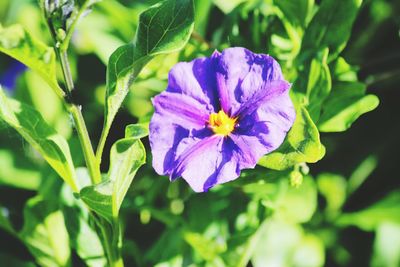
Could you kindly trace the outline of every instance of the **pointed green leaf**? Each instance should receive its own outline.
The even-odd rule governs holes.
[[[341,132],[346,130],[364,113],[374,110],[379,105],[379,99],[374,95],[364,95],[365,85],[357,82],[342,82],[335,85],[331,94],[324,104],[321,116],[318,122],[318,129],[322,132]]]
[[[278,6],[282,11],[287,19],[293,24],[295,25],[299,25],[303,28],[305,28],[307,22],[307,18],[308,16],[311,12],[314,4],[314,0],[274,0],[274,4]]]
[[[148,136],[149,132],[149,123],[140,123],[136,124],[133,124],[126,126],[125,131],[125,138],[134,138],[139,139]]]
[[[393,223],[400,224],[400,190],[396,190],[387,195],[386,197],[374,204],[367,208],[360,211],[350,213],[346,213],[342,214],[336,222],[338,226],[356,226],[366,231],[372,231],[376,229],[382,223],[389,222]]]
[[[308,51],[315,51],[321,48],[328,47],[330,52],[330,59],[336,57],[344,48],[351,34],[352,26],[357,14],[359,8],[363,0],[343,0],[339,1],[335,0],[324,0],[308,26],[303,37],[302,50],[303,52]]]
[[[82,189],[80,194],[83,201],[95,211],[107,219],[112,222],[113,218],[118,217],[120,207],[127,192],[137,171],[145,162],[145,148],[139,139],[130,137],[116,141],[111,150],[110,161],[110,167],[107,180],[99,185],[89,186]]]
[[[258,164],[271,169],[279,170],[283,170],[291,167],[298,163],[306,162],[309,163],[313,163],[321,159],[325,153],[325,147],[321,144],[318,130],[307,111],[303,106],[297,110],[296,119],[283,144],[275,151],[261,158]]]
[[[58,96],[63,97],[65,92],[59,87],[56,76],[56,58],[54,50],[32,36],[20,25],[13,25],[4,29],[0,24],[0,52],[4,53],[18,60],[37,73],[48,83]]]
[[[328,53],[328,49],[324,49],[321,53],[318,53],[316,57],[312,59],[308,75],[308,81],[306,91],[306,95],[308,99],[308,104],[307,108],[313,121],[318,121],[320,114],[322,105],[324,101],[328,96],[331,90],[331,77],[329,68],[327,64]]]
[[[107,73],[107,82],[106,103],[104,129],[105,134],[107,134],[114,118],[128,92],[130,86],[145,65],[156,55],[169,53],[177,51],[183,48],[189,39],[194,26],[194,13],[192,0],[166,0],[151,7],[142,13],[139,18],[139,25],[137,31],[136,38],[134,43],[125,45],[119,48],[111,55],[108,66]]]
[[[74,167],[67,141],[50,126],[47,124],[39,113],[31,107],[14,100],[7,98],[0,86],[0,119],[4,121],[26,139],[44,158],[55,171],[71,186],[74,191],[78,191],[78,187],[77,187]]]
[[[29,200],[26,205],[24,211],[24,226],[20,234],[20,237],[28,247],[40,265],[45,267],[62,266],[70,266],[70,250],[68,233],[65,226],[63,213],[58,209],[56,201],[45,200],[40,197],[36,197]]]
[[[70,188],[64,184],[62,190],[61,199],[62,197],[62,208],[65,219],[66,227],[70,237],[71,247],[75,250],[77,254],[86,264],[89,267],[106,266],[106,259],[101,241],[97,233],[90,225],[90,218],[88,210],[85,206],[84,203],[76,198]],[[80,184],[90,184],[90,177],[86,168],[77,168],[77,174]]]

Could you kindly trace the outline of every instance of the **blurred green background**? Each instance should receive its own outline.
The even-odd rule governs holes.
[[[245,184],[242,179],[206,194],[193,194],[186,184],[181,181],[170,184],[167,178],[156,176],[149,163],[140,170],[124,204],[125,245],[124,252],[127,266],[170,266],[196,264],[192,266],[224,266],[219,259],[220,254],[227,266],[243,259],[251,245],[268,248],[266,254],[253,249],[252,264],[256,266],[400,266],[400,179],[399,175],[400,123],[399,117],[400,81],[400,0],[365,0],[361,7],[354,25],[350,39],[341,55],[357,71],[359,80],[366,83],[368,92],[379,96],[380,104],[376,110],[361,117],[344,133],[321,133],[322,143],[326,146],[327,154],[319,163],[309,165],[310,172],[297,192],[282,179],[273,180],[274,172],[260,167],[242,174],[245,179],[258,181],[259,177],[268,176],[263,183]],[[125,126],[151,115],[150,97],[165,89],[169,68],[176,62],[209,55],[213,50],[233,46],[244,46],[256,52],[269,53],[280,61],[290,81],[291,58],[296,45],[287,35],[279,35],[285,24],[273,9],[280,9],[279,1],[245,0],[195,0],[196,19],[195,30],[189,43],[182,52],[159,57],[148,65],[135,83],[116,119],[105,148],[106,156],[112,144],[124,135]],[[84,106],[83,112],[94,144],[99,140],[103,119],[106,65],[109,56],[119,46],[132,40],[137,26],[138,14],[157,1],[123,1],[105,0],[95,5],[94,10],[81,21],[73,37],[70,52],[76,87],[74,99]],[[55,174],[16,132],[0,123],[0,217],[8,217],[17,230],[23,226],[23,209],[25,202],[39,191],[44,193],[49,183],[60,183]],[[48,122],[69,139],[76,167],[83,165],[83,157],[78,153],[79,143],[72,131],[71,122],[60,101],[40,78],[29,70],[16,77],[16,87],[8,89],[12,96],[36,107]],[[18,22],[25,26],[33,35],[51,45],[50,36],[35,0],[0,0],[0,22],[4,27]],[[0,264],[15,261],[16,265],[33,261],[33,257],[22,242],[4,229],[0,229]],[[0,53],[0,83],[11,77],[7,72],[16,61]],[[312,6],[307,14],[295,7],[292,11],[300,17],[313,14],[314,1],[306,1]],[[265,221],[260,220],[279,210],[279,215]],[[75,254],[74,266],[84,265]],[[108,158],[101,165],[105,172],[108,168]]]

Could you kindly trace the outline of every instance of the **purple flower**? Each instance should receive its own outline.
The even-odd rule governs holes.
[[[0,83],[3,87],[9,91],[13,91],[18,77],[28,68],[25,65],[18,61],[13,59],[11,63],[9,68],[1,75],[0,76]]]
[[[284,80],[279,64],[270,56],[262,54],[255,54],[244,48],[237,47],[225,49],[222,53],[215,51],[210,58],[201,58],[188,62],[182,62],[175,65],[170,72],[166,91],[156,96],[153,100],[155,111],[150,123],[150,141],[153,157],[153,167],[159,175],[169,175],[171,180],[182,176],[196,192],[206,191],[215,185],[227,182],[239,177],[241,170],[247,168],[254,168],[260,157],[278,148],[283,141],[295,118],[295,111],[289,96],[290,84]]]

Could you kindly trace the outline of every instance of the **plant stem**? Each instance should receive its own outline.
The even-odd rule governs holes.
[[[100,217],[97,221],[98,226],[100,229],[103,241],[103,247],[104,247],[108,262],[110,267],[124,267],[123,259],[122,259],[118,242],[119,236],[119,234],[116,239],[115,237],[115,233],[113,232],[119,232],[117,231],[112,231],[114,230],[108,222],[101,218]]]
[[[67,103],[66,105],[68,110],[71,114],[74,121],[77,132],[84,155],[86,164],[93,184],[101,183],[101,177],[100,168],[95,156],[94,152],[84,119],[80,107],[73,103]],[[60,59],[61,66],[66,84],[68,97],[70,97],[71,93],[74,88],[74,85],[69,64],[67,52],[56,48],[56,51]]]

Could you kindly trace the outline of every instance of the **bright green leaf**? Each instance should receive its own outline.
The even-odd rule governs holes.
[[[311,21],[306,30],[303,38],[302,49],[303,52],[307,51],[312,53],[319,49],[328,47],[330,52],[330,58],[335,58],[344,48],[351,34],[352,26],[357,14],[359,8],[363,0],[343,0],[339,1],[335,0],[323,0],[317,12]]]
[[[375,267],[379,267],[383,266],[388,267],[396,267],[400,266],[400,224],[388,223],[382,223],[377,227],[376,234],[374,244],[374,248],[371,266]]]
[[[313,163],[319,160],[324,156],[325,150],[324,146],[321,144],[318,130],[304,107],[300,107],[297,111],[296,119],[283,144],[275,151],[261,158],[258,164],[265,167],[277,170],[283,170],[289,168],[298,163],[306,162]]]
[[[354,82],[342,82],[335,85],[329,97],[324,104],[323,107],[321,116],[318,122],[318,129],[322,132],[341,132],[346,130],[364,113],[374,110],[379,105],[379,99],[374,95],[364,95],[365,87],[363,84]]]
[[[70,238],[71,247],[75,249],[79,257],[90,267],[105,266],[106,264],[106,260],[101,242],[99,237],[93,228],[89,224],[89,213],[83,202],[75,198],[70,188],[64,185],[62,189],[62,193],[63,211],[67,230],[69,234]],[[86,168],[79,168],[77,171],[78,178],[82,185],[83,184],[90,183],[90,178]]]
[[[369,207],[363,210],[356,212],[342,214],[339,218],[337,222],[338,226],[349,226],[351,225],[356,226],[366,231],[371,231],[376,229],[381,223],[386,222],[390,222],[400,224],[400,191],[398,190],[389,194],[383,199]]]
[[[25,242],[31,252],[35,257],[37,262],[42,266],[46,267],[61,266],[59,267],[70,266],[70,249],[68,233],[65,226],[63,213],[58,208],[57,202],[42,199],[41,197],[36,197],[29,200],[26,205],[24,211],[24,226],[20,234],[21,239]]]
[[[110,161],[110,167],[107,180],[100,184],[86,187],[81,190],[81,198],[90,207],[111,222],[114,218],[118,217],[120,207],[125,196],[137,171],[145,162],[145,150],[143,145],[138,139],[130,137],[122,139],[116,142],[111,149]]]
[[[345,178],[339,175],[328,173],[323,173],[317,176],[317,180],[318,188],[321,194],[325,197],[327,204],[326,209],[329,214],[334,214],[340,210],[346,199],[347,195],[347,184]]]
[[[72,187],[74,191],[79,191],[76,182],[75,171],[67,141],[45,122],[40,114],[34,109],[15,100],[8,99],[0,87],[0,119],[5,121],[10,126],[13,128],[29,142],[44,158],[49,164],[64,180],[68,184]]]
[[[316,185],[313,179],[309,176],[305,176],[303,181],[301,185],[297,188],[289,185],[289,183],[285,180],[281,180],[281,186],[280,190],[281,192],[277,200],[276,206],[277,204],[276,212],[282,215],[288,222],[299,223],[303,223],[309,221],[316,210],[317,206],[317,190]]]
[[[166,0],[151,7],[142,13],[139,18],[139,24],[134,44],[125,45],[119,48],[111,55],[108,66],[107,75],[106,107],[105,112],[104,133],[106,136],[116,114],[127,94],[130,86],[145,65],[155,56],[161,54],[165,54],[177,51],[183,48],[189,39],[193,29],[194,19],[193,0]]]
[[[140,124],[135,124],[127,125],[125,129],[125,138],[134,138],[139,139],[148,136],[149,132],[149,124],[147,123],[142,123]]]
[[[3,28],[0,24],[0,52],[4,53],[14,58],[23,63],[31,69],[38,73],[50,86],[54,90],[56,94],[62,98],[64,94],[63,90],[59,87],[56,76],[56,58],[54,50],[32,36],[20,25],[13,25],[7,28]]]

